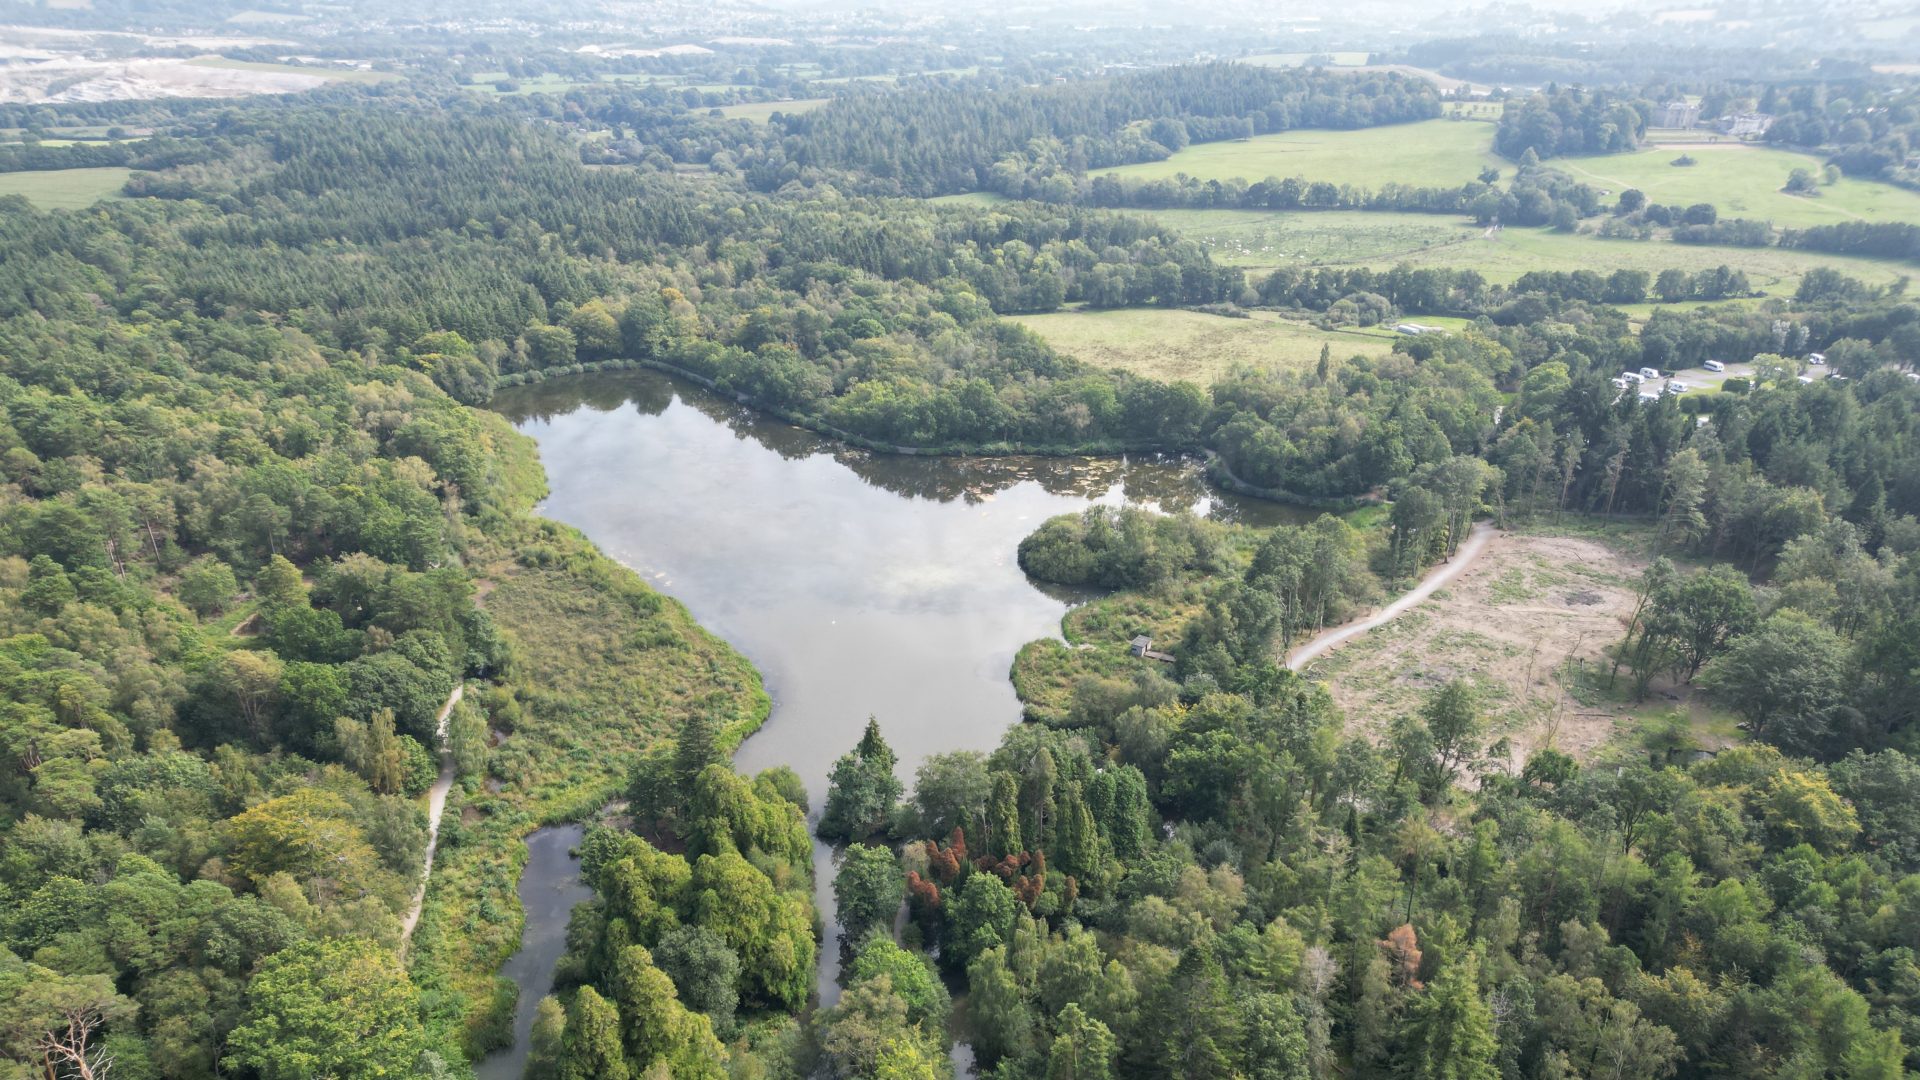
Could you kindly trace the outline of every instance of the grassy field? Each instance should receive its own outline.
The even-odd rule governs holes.
[[[1216,263],[1265,270],[1284,265],[1334,265],[1390,263],[1415,257],[1426,249],[1460,243],[1470,234],[1460,219],[1440,215],[1339,211],[1281,212],[1250,210],[1170,210],[1152,212],[1150,216],[1208,247]]]
[[[721,107],[720,111],[725,117],[746,119],[765,124],[774,112],[779,112],[791,115],[809,112],[826,103],[829,98],[812,98],[778,102],[753,103]]]
[[[1514,167],[1491,153],[1492,128],[1484,124],[1442,119],[1350,131],[1296,130],[1242,140],[1192,145],[1165,160],[1094,171],[1093,175],[1109,174],[1135,179],[1170,178],[1182,173],[1201,179],[1295,177],[1375,188],[1391,180],[1418,186],[1457,186],[1473,179],[1489,165],[1510,176]]]
[[[1179,309],[1136,308],[1093,311],[1079,310],[1011,318],[1042,336],[1052,347],[1085,362],[1163,380],[1185,379],[1207,386],[1237,365],[1305,366],[1316,361],[1324,344],[1338,357],[1382,354],[1390,350],[1395,337],[1388,331],[1349,332],[1324,330],[1261,313],[1245,320]]]
[[[87,207],[102,199],[117,198],[130,173],[129,169],[120,166],[76,169],[0,173],[0,195],[23,195],[36,206],[45,209],[74,209]]]
[[[1874,284],[1889,284],[1912,271],[1897,262],[1769,248],[1736,248],[1677,244],[1663,240],[1641,241],[1608,240],[1538,228],[1508,228],[1491,233],[1464,220],[1443,215],[1330,211],[1282,212],[1222,210],[1160,211],[1152,216],[1208,247],[1217,262],[1259,270],[1283,266],[1360,265],[1386,269],[1400,263],[1477,270],[1491,282],[1509,283],[1530,270],[1591,270],[1639,269],[1654,273],[1670,267],[1696,272],[1725,264],[1745,271],[1755,287],[1776,295],[1790,295],[1808,269],[1827,265]]]
[[[979,206],[988,206],[1009,201],[1005,196],[992,192],[970,192],[957,194],[931,197],[925,201],[933,204],[946,205]]]
[[[1494,167],[1510,178],[1515,165],[1492,154],[1492,126],[1467,121],[1497,116],[1481,103],[1463,103],[1449,109],[1449,115],[1462,117],[1349,131],[1297,130],[1243,140],[1192,145],[1162,161],[1095,171],[1137,179],[1169,178],[1183,173],[1201,179],[1297,177],[1375,188],[1391,180],[1418,186],[1453,186],[1474,178],[1483,167]],[[1638,188],[1654,201],[1671,204],[1713,203],[1723,217],[1758,217],[1782,226],[1799,227],[1857,219],[1920,221],[1920,194],[1879,182],[1844,179],[1813,197],[1792,196],[1780,191],[1793,168],[1807,168],[1819,174],[1821,159],[1785,150],[1728,141],[1712,143],[1696,132],[1692,143],[1663,143],[1635,153],[1558,158],[1548,163],[1608,191]],[[1685,152],[1698,162],[1679,168],[1670,163]]]
[[[1801,227],[1860,219],[1887,221],[1920,221],[1920,194],[1874,181],[1844,179],[1813,197],[1792,196],[1780,191],[1793,168],[1806,168],[1819,176],[1822,159],[1789,151],[1738,143],[1725,142],[1708,144],[1664,145],[1627,154],[1552,159],[1549,164],[1588,182],[1616,192],[1637,187],[1655,202],[1678,205],[1712,203],[1723,218],[1741,217],[1765,219],[1781,226]],[[1670,164],[1684,152],[1697,160],[1695,165],[1680,168]]]
[[[1325,679],[1350,728],[1383,739],[1389,718],[1415,710],[1434,689],[1458,677],[1477,689],[1490,741],[1498,735],[1512,740],[1517,765],[1534,751],[1548,746],[1585,760],[1599,755],[1619,737],[1639,728],[1629,704],[1591,703],[1577,682],[1583,670],[1604,660],[1604,649],[1613,643],[1634,600],[1632,584],[1647,563],[1638,544],[1617,545],[1547,529],[1499,533],[1470,568],[1402,616],[1355,639],[1309,664],[1307,674]]]

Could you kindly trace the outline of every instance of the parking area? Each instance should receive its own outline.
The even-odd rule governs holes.
[[[1750,362],[1728,362],[1722,371],[1715,372],[1699,367],[1670,372],[1657,379],[1647,379],[1639,384],[1638,391],[1643,398],[1656,398],[1665,392],[1669,382],[1676,379],[1687,386],[1688,391],[1718,391],[1726,380],[1733,378],[1753,378],[1755,369]],[[1828,377],[1831,368],[1823,364],[1807,364],[1804,370],[1804,375],[1817,381]]]

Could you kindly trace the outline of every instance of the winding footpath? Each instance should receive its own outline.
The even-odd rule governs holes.
[[[1296,647],[1287,656],[1287,666],[1292,670],[1298,671],[1336,647],[1360,635],[1385,624],[1426,599],[1472,564],[1495,533],[1495,528],[1489,521],[1475,524],[1468,537],[1450,559],[1435,567],[1412,589],[1379,611],[1328,630]]]
[[[443,812],[455,775],[455,768],[448,744],[448,729],[451,710],[463,699],[464,683],[454,687],[436,718],[436,737],[439,744],[440,771],[428,794],[429,837],[421,880],[402,925],[402,956],[422,912],[426,892],[433,866]]]

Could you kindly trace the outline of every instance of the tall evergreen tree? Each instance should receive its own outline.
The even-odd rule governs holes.
[[[559,1080],[627,1080],[630,1075],[622,1045],[620,1016],[614,1006],[603,998],[590,985],[579,989],[568,1015],[557,1074]]]
[[[1479,991],[1479,954],[1469,949],[1447,963],[1416,1005],[1405,1072],[1414,1080],[1497,1080],[1500,1074],[1495,1064],[1497,1050],[1491,1010]]]
[[[876,720],[870,717],[864,733],[854,750],[837,759],[830,775],[827,798],[816,832],[824,839],[836,841],[854,841],[866,838],[883,827],[902,795],[903,786],[895,774],[896,756],[881,736]]]
[[[994,774],[992,792],[988,803],[987,818],[988,833],[986,847],[987,853],[998,860],[1025,850],[1020,817],[1017,781],[1011,773],[999,772]]]
[[[1061,1011],[1055,1022],[1056,1034],[1048,1050],[1045,1080],[1112,1080],[1114,1062],[1117,1052],[1117,1042],[1106,1025],[1088,1016],[1077,1003],[1068,1003]]]
[[[704,708],[690,710],[677,733],[674,750],[673,773],[675,790],[682,801],[691,797],[695,779],[708,765],[724,763],[726,759],[718,745],[718,725],[712,714]]]

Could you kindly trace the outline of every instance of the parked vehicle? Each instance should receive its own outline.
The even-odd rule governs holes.
[[[1703,362],[1702,367],[1711,372],[1721,372],[1725,371],[1726,366],[1723,362],[1716,360],[1708,360]]]
[[[1803,384],[1811,385],[1815,381],[1811,376],[1805,375],[1801,375],[1797,377],[1797,381]]]
[[[1826,359],[1823,353],[1814,352],[1816,353],[1810,353],[1807,359],[1810,364],[1818,366],[1826,364]]]
[[[1686,383],[1677,379],[1671,379],[1666,383],[1665,392],[1669,394],[1682,394],[1690,391],[1690,386]]]
[[[1623,381],[1633,383],[1639,383],[1645,380],[1645,376],[1639,373],[1629,371],[1623,372],[1618,381]]]
[[[1623,391],[1633,384],[1626,377],[1616,377],[1610,381],[1615,389]]]
[[[1661,373],[1657,368],[1647,367],[1643,367],[1640,371],[1640,375],[1645,379],[1657,379],[1661,377]]]

